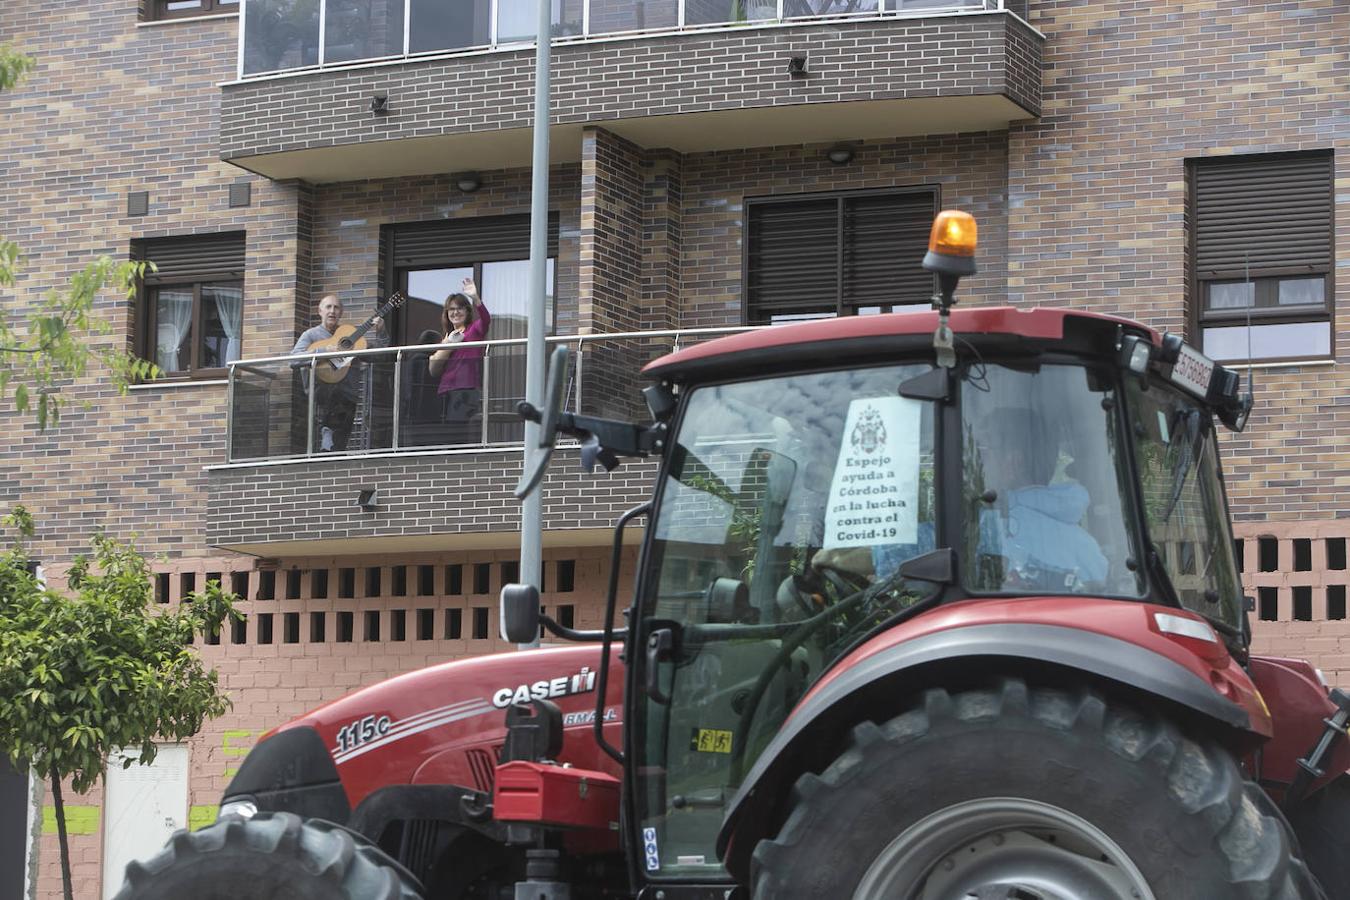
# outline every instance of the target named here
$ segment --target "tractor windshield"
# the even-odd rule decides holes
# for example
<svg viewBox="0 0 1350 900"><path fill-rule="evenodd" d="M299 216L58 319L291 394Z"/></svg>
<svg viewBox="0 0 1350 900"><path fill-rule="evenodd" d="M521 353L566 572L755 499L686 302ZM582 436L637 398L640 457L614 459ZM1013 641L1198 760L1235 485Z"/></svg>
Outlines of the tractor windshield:
<svg viewBox="0 0 1350 900"><path fill-rule="evenodd" d="M1134 436L1149 538L1164 567L1182 606L1234 631L1240 630L1243 597L1218 461L1217 439L1211 415L1194 401L1171 387L1155 385L1144 391L1132 378L1127 388L1128 408Z"/></svg>
<svg viewBox="0 0 1350 900"><path fill-rule="evenodd" d="M646 870L651 877L697 878L722 874L713 844L727 804L741 779L798 701L830 664L882 623L935 590L934 585L899 579L900 563L935 548L934 403L897 396L898 385L929 370L916 365L814 373L699 388L690 394L660 494L652 544L654 581L647 584L642 619L646 703L640 703L635 735L639 771L646 772L638 801Z"/></svg>

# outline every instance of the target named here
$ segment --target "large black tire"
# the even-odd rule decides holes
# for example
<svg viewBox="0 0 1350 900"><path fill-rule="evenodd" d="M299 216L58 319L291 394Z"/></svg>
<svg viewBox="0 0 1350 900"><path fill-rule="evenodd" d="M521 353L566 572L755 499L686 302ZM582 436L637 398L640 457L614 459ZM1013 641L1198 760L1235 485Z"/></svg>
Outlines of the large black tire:
<svg viewBox="0 0 1350 900"><path fill-rule="evenodd" d="M1293 849L1278 814L1263 791L1242 776L1230 754L1208 742L1187 737L1173 723L1106 700L1093 690L1029 689L1023 681L1009 678L997 688L951 693L937 688L926 692L921 705L880 726L869 722L854 728L848 748L820 775L805 774L795 783L789 815L776 837L759 842L752 857L751 880L754 900L874 900L949 900L961 897L1078 900L1155 897L1159 900L1313 900L1321 894Z"/></svg>
<svg viewBox="0 0 1350 900"><path fill-rule="evenodd" d="M1290 822L1301 846L1303 857L1330 898L1350 898L1350 791L1350 775L1342 775L1300 803L1290 816Z"/></svg>
<svg viewBox="0 0 1350 900"><path fill-rule="evenodd" d="M366 839L324 820L305 820L291 813L260 813L248 820L232 815L196 832L177 831L163 851L148 861L129 863L123 888L113 900L303 900L422 900L421 890L415 878Z"/></svg>

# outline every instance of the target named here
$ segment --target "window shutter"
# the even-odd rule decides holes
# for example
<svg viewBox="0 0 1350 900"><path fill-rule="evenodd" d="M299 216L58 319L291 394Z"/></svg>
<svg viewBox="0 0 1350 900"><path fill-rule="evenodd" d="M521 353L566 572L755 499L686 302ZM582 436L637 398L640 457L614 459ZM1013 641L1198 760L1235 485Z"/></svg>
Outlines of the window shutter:
<svg viewBox="0 0 1350 900"><path fill-rule="evenodd" d="M935 291L935 276L921 266L936 209L933 193L925 191L846 199L844 204L843 301L847 307L888 307L901 304L922 304L930 301Z"/></svg>
<svg viewBox="0 0 1350 900"><path fill-rule="evenodd" d="M838 199L831 198L805 201L756 203L749 207L749 244L747 250L747 280L746 289L747 319L752 323L768 322L772 315L819 312L832 315L837 309L837 279Z"/></svg>
<svg viewBox="0 0 1350 900"><path fill-rule="evenodd" d="M1241 277L1249 264L1253 278L1271 270L1300 270L1324 273L1330 271L1332 206L1331 158L1328 154L1255 157L1232 160L1202 160L1195 165L1195 262L1197 278Z"/></svg>
<svg viewBox="0 0 1350 900"><path fill-rule="evenodd" d="M146 273L145 283L153 284L209 278L243 279L245 266L245 232L229 232L217 234L140 240L133 243L133 258L154 262L158 270Z"/></svg>
<svg viewBox="0 0 1350 900"><path fill-rule="evenodd" d="M393 226L392 237L394 266L398 268L457 265L478 262L527 259L529 255L529 215L475 217ZM549 215L548 238L548 255L554 257L558 255L559 223L557 213Z"/></svg>

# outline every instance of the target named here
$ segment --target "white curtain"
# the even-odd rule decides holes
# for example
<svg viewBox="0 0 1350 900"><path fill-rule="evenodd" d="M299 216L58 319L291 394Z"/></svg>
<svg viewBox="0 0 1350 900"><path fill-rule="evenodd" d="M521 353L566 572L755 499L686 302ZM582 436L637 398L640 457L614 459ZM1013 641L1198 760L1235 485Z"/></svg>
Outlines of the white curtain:
<svg viewBox="0 0 1350 900"><path fill-rule="evenodd" d="M213 286L203 289L208 296L214 296L220 322L227 339L226 352L222 363L240 359L242 331L242 289L220 286Z"/></svg>
<svg viewBox="0 0 1350 900"><path fill-rule="evenodd" d="M180 348L190 328L192 319L192 292L161 289L157 295L157 320L156 363L164 372L182 371L179 356Z"/></svg>
<svg viewBox="0 0 1350 900"><path fill-rule="evenodd" d="M479 291L492 316L490 338L495 339L525 337L527 332L529 264L528 260L484 262ZM547 260L546 277L546 329L551 333L553 329L553 302L552 291L554 272L554 261L551 257Z"/></svg>

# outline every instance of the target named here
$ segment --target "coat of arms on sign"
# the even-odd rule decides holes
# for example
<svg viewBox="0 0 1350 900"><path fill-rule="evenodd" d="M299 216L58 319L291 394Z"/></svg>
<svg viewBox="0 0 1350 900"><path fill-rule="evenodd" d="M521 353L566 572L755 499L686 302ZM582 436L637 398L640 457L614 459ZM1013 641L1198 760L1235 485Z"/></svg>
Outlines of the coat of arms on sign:
<svg viewBox="0 0 1350 900"><path fill-rule="evenodd" d="M853 448L871 454L886 443L887 433L883 420L879 412L874 408L869 406L861 414L850 437L850 441Z"/></svg>

